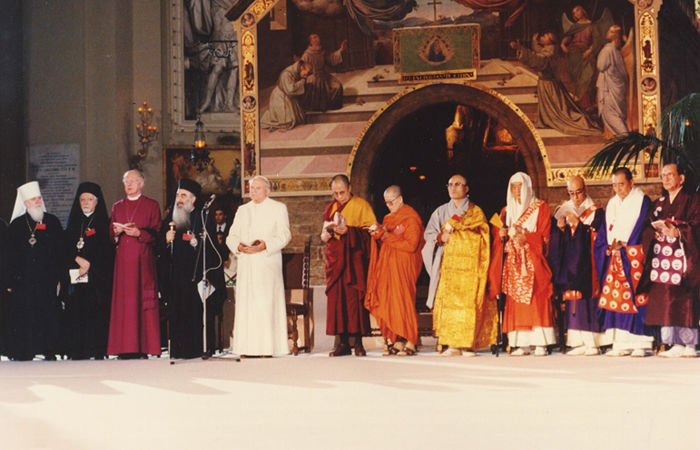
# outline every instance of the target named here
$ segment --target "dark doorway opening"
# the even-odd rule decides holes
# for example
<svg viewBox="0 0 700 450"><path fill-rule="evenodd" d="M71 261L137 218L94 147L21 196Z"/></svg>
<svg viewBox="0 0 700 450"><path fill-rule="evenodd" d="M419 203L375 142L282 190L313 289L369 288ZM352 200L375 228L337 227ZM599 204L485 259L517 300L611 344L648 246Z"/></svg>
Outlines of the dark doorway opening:
<svg viewBox="0 0 700 450"><path fill-rule="evenodd" d="M432 212L440 205L449 201L446 185L450 176L458 172L466 177L470 186L469 198L482 208L487 217L500 210L505 203L506 188L509 177L517 171L527 171L522 155L496 119L475 108L462 106L464 113L461 118L463 122L461 137L453 146L453 155L448 155L446 129L455 122L458 103L447 102L425 106L406 116L396 123L386 134L377 154L377 158L369 178L370 201L379 220L388 212L383 200L383 192L386 187L393 184L399 185L403 192L405 202L417 210L426 225Z"/></svg>

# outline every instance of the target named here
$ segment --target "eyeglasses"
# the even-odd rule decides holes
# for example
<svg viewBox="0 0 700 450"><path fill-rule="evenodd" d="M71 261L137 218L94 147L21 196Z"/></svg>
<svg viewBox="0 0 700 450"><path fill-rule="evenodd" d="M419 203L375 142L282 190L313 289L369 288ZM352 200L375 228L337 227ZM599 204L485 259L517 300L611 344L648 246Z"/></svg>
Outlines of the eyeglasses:
<svg viewBox="0 0 700 450"><path fill-rule="evenodd" d="M390 200L385 200L385 204L388 205L392 205L398 198L398 196Z"/></svg>
<svg viewBox="0 0 700 450"><path fill-rule="evenodd" d="M567 191L569 196L573 196L576 195L576 196L584 194L585 190L582 188L575 191Z"/></svg>
<svg viewBox="0 0 700 450"><path fill-rule="evenodd" d="M453 187L466 186L466 184L464 183L458 182L454 182L456 183L447 183L446 186L448 188Z"/></svg>

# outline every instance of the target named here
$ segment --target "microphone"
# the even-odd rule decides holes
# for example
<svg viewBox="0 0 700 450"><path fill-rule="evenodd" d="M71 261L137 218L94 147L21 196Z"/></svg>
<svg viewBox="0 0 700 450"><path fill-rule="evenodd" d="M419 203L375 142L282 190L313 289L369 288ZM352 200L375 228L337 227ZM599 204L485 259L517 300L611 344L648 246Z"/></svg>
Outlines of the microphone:
<svg viewBox="0 0 700 450"><path fill-rule="evenodd" d="M168 225L169 225L169 230L171 231L175 231L176 224L174 221L170 221ZM173 254L173 242L169 242L168 246L170 248L171 258Z"/></svg>
<svg viewBox="0 0 700 450"><path fill-rule="evenodd" d="M209 199L205 204L203 208L204 209L208 209L211 205L215 199L216 198L216 194L211 194L210 198Z"/></svg>

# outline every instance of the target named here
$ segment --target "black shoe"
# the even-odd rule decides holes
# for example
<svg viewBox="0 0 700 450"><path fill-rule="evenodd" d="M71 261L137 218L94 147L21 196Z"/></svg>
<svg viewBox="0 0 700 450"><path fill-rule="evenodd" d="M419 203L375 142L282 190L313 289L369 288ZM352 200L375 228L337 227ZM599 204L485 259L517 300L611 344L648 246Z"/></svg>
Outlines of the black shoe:
<svg viewBox="0 0 700 450"><path fill-rule="evenodd" d="M351 355L351 349L349 345L345 343L341 343L334 349L329 354L330 357L344 356Z"/></svg>

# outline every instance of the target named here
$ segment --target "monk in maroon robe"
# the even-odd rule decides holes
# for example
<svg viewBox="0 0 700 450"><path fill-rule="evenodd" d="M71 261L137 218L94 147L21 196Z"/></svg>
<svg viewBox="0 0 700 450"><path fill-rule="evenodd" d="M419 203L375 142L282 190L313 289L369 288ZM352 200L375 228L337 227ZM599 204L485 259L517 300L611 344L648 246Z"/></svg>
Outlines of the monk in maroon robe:
<svg viewBox="0 0 700 450"><path fill-rule="evenodd" d="M362 344L362 337L370 334L369 314L364 305L370 242L370 235L366 228L376 223L376 218L368 202L351 194L351 188L348 178L344 175L336 175L331 183L334 199L327 207L324 213L324 223L321 239L326 245L326 283L327 311L326 334L336 336L335 346L328 356L342 356L351 354L350 337L354 339L354 349L356 356L365 356L366 352Z"/></svg>
<svg viewBox="0 0 700 450"><path fill-rule="evenodd" d="M107 351L109 355L118 355L122 358L141 357L148 355L160 355L159 309L157 293L155 246L161 223L160 211L158 202L141 194L145 179L136 169L125 172L123 179L126 197L113 205L110 226L110 234L116 244L116 250L109 338Z"/></svg>
<svg viewBox="0 0 700 450"><path fill-rule="evenodd" d="M664 194L656 200L647 221L644 237L644 243L647 250L647 260L637 293L648 293L649 298L644 324L650 326L660 326L661 342L672 348L658 354L663 357L682 357L695 358L698 341L698 319L700 315L700 302L698 296L700 281L700 196L691 190L684 189L685 176L676 164L670 163L663 166L661 173Z"/></svg>

